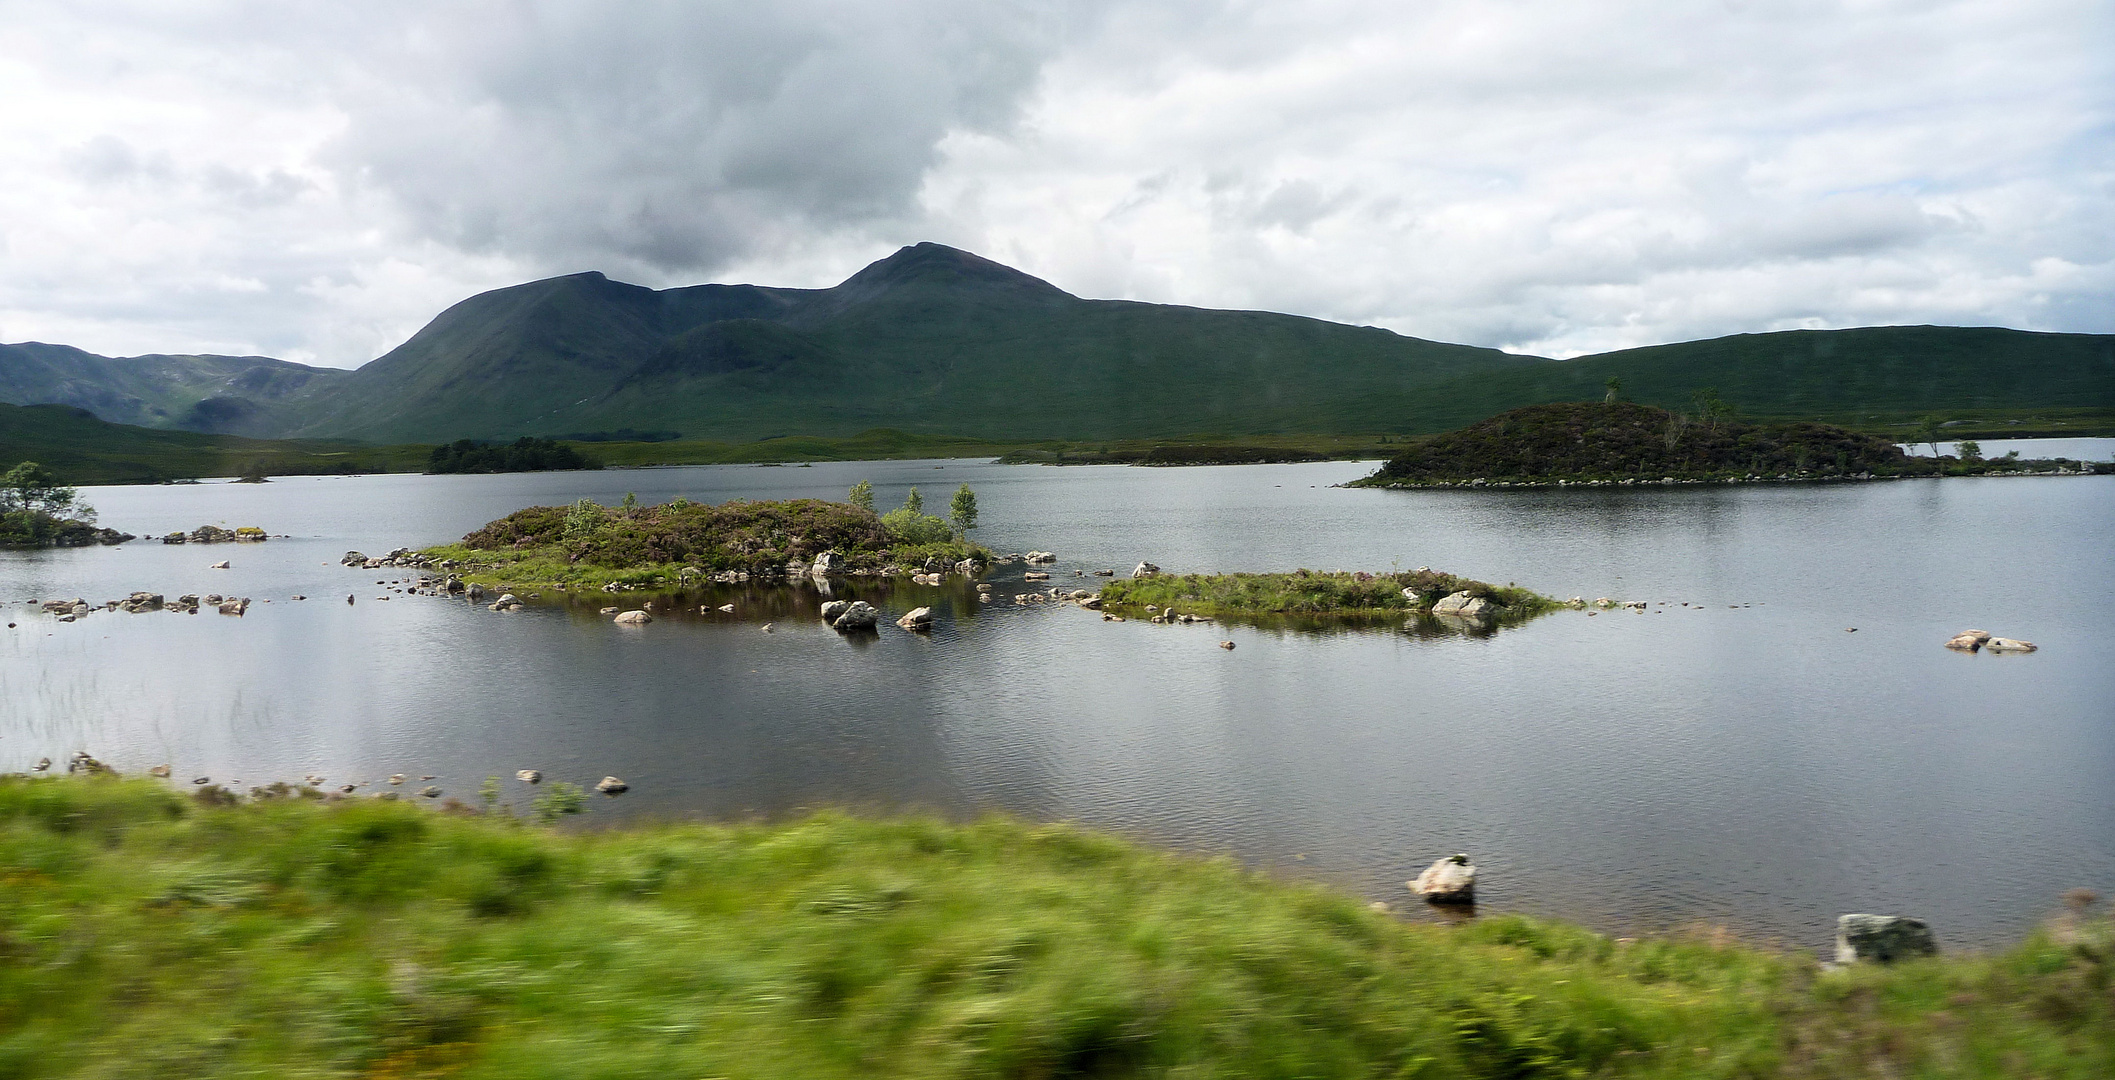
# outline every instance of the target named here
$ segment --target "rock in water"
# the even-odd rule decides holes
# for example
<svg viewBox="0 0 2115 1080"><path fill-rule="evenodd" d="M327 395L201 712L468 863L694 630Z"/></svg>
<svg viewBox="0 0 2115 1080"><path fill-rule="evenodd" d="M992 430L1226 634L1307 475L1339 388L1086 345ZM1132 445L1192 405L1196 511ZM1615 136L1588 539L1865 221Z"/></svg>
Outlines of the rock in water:
<svg viewBox="0 0 2115 1080"><path fill-rule="evenodd" d="M541 771L530 769L518 770L516 774L517 780L531 784L539 784L543 777Z"/></svg>
<svg viewBox="0 0 2115 1080"><path fill-rule="evenodd" d="M908 630L930 630L933 620L932 611L930 607L921 606L913 609L897 620L897 625Z"/></svg>
<svg viewBox="0 0 2115 1080"><path fill-rule="evenodd" d="M641 609L621 612L614 617L613 622L620 625L643 625L653 621L651 615Z"/></svg>
<svg viewBox="0 0 2115 1080"><path fill-rule="evenodd" d="M843 573L846 565L844 556L839 552L832 550L817 555L809 571L811 575L818 577Z"/></svg>
<svg viewBox="0 0 2115 1080"><path fill-rule="evenodd" d="M871 628L878 622L880 611L863 601L853 601L837 618L831 625L840 630L847 630Z"/></svg>
<svg viewBox="0 0 2115 1080"><path fill-rule="evenodd" d="M1410 889L1431 904L1473 904L1476 870L1467 854L1457 854L1436 861L1423 871L1416 880L1408 883Z"/></svg>
<svg viewBox="0 0 2115 1080"><path fill-rule="evenodd" d="M1130 576L1135 579L1154 576L1161 572L1161 568L1151 563L1142 561L1134 569Z"/></svg>
<svg viewBox="0 0 2115 1080"><path fill-rule="evenodd" d="M2037 646L2030 642L2002 637L1992 637L1985 644L1985 648L1994 652L2030 652L2037 651Z"/></svg>
<svg viewBox="0 0 2115 1080"><path fill-rule="evenodd" d="M1927 923L1914 918L1865 914L1846 914L1838 918L1837 963L1848 964L1863 960L1885 963L1907 957L1933 955L1938 951Z"/></svg>
<svg viewBox="0 0 2115 1080"><path fill-rule="evenodd" d="M1983 646L1984 641L1988 640L1987 635L1983 637L1977 637L1974 632L1964 632L1947 641L1945 647L1960 651L1975 652Z"/></svg>
<svg viewBox="0 0 2115 1080"><path fill-rule="evenodd" d="M620 779L613 776L606 776L596 784L596 790L606 795L614 796L628 791L629 785Z"/></svg>
<svg viewBox="0 0 2115 1080"><path fill-rule="evenodd" d="M1432 607L1432 612L1437 615L1455 615L1467 618L1479 618L1486 617L1494 611L1495 607L1487 598L1475 596L1466 591L1452 593L1439 601Z"/></svg>
<svg viewBox="0 0 2115 1080"><path fill-rule="evenodd" d="M836 621L851 605L852 601L840 600L834 600L823 603L820 608L820 615L824 622L834 625Z"/></svg>

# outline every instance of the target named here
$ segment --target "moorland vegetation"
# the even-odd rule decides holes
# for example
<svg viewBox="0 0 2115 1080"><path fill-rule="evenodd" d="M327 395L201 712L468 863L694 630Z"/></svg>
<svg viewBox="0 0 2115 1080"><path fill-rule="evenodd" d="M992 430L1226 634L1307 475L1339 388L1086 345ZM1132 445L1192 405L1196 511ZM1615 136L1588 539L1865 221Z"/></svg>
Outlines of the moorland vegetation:
<svg viewBox="0 0 2115 1080"><path fill-rule="evenodd" d="M660 824L579 831L532 825L493 778L473 806L324 798L311 789L271 785L245 801L215 787L184 795L151 781L95 777L0 778L0 1073L17 1077L1108 1077L1398 1077L1530 1080L1582 1077L2104 1077L2115 1072L2115 929L2085 899L2011 949L1829 970L1810 957L1707 932L1618 940L1559 922L1492 913L1455 925L1407 922L1354 896L1246 871L1232 861L1161 853L1082 828L993 818L964 824L822 815L776 824Z"/></svg>
<svg viewBox="0 0 2115 1080"><path fill-rule="evenodd" d="M936 558L952 566L967 559L989 564L993 554L965 537L976 521L973 495L953 521L924 513L921 496L914 487L905 505L884 515L874 512L870 487L863 485L844 503L813 499L770 501L734 500L717 505L678 499L662 505L639 506L629 495L621 506L606 507L584 499L567 506L526 508L489 523L454 544L425 550L429 560L459 563L470 581L515 584L674 586L696 575L730 571L778 573L793 565L807 565L826 552L838 553L850 573L908 572Z"/></svg>

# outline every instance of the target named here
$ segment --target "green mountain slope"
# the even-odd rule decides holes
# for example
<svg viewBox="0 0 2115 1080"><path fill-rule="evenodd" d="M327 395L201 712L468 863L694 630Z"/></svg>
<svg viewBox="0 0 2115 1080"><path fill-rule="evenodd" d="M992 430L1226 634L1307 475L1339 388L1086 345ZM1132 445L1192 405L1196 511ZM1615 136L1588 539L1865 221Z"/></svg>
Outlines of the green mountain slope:
<svg viewBox="0 0 2115 1080"><path fill-rule="evenodd" d="M1435 388L1433 405L1416 431L1453 427L1520 405L1601 398L1607 378L1620 377L1626 398L1673 409L1688 409L1694 391L1714 387L1721 398L1748 414L1835 420L1855 424L1872 419L1928 413L2006 412L2024 410L2115 410L2115 335L2059 334L1984 327L1898 326L1753 334L1632 349L1544 363L1456 381Z"/></svg>
<svg viewBox="0 0 2115 1080"><path fill-rule="evenodd" d="M241 433L277 427L276 413L286 405L311 396L351 376L351 372L308 366L262 356L152 355L118 358L99 356L68 346L32 342L0 346L0 402L15 404L63 404L85 409L110 422L162 428Z"/></svg>
<svg viewBox="0 0 2115 1080"><path fill-rule="evenodd" d="M22 461L36 461L52 469L67 484L145 483L180 478L238 475L253 466L275 475L417 469L423 466L429 446L377 448L358 444L312 440L270 441L226 435L152 429L107 423L82 409L64 405L17 406L0 403L0 472Z"/></svg>

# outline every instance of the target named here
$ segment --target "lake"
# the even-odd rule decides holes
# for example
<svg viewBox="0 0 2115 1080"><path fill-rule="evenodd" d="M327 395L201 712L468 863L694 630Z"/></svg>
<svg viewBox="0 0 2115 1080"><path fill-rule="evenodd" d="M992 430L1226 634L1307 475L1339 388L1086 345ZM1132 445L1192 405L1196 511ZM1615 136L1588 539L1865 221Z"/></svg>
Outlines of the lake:
<svg viewBox="0 0 2115 1080"><path fill-rule="evenodd" d="M13 628L0 633L0 770L87 750L129 773L157 764L242 787L318 774L374 792L395 772L473 803L480 778L504 775L510 805L527 807L522 767L583 784L617 774L632 793L593 801L587 825L648 818L773 819L825 807L1078 821L1183 850L1230 853L1270 873L1327 882L1429 918L1402 885L1434 857L1465 850L1480 864L1482 909L1564 916L1616 934L1715 924L1759 939L1820 946L1843 911L1924 916L1950 947L2012 940L2077 885L2115 892L2115 477L2028 477L1672 488L1393 492L1336 488L1372 463L1187 468L1009 467L964 460L486 476L284 478L268 484L84 488L106 524L148 537L210 523L290 535L267 543L0 553L0 595ZM1653 601L1648 614L1562 612L1486 636L1108 621L1082 609L978 605L968 586L852 585L893 616L922 603L939 613L934 633L844 637L815 620L813 591L729 585L687 599L738 608L626 627L549 595L521 614L390 591L405 572L342 568L341 554L445 542L521 506L593 500L838 497L865 478L886 510L916 484L933 508L965 481L977 491L988 546L1058 553L1052 584L1093 586L1076 573L1152 561L1171 571L1435 568L1557 595ZM22 602L79 595L97 604L137 589L253 596L247 616L99 613L63 625ZM1954 654L1941 643L1968 626L2037 642L2033 655ZM1000 595L1024 590L1017 564L994 573Z"/></svg>

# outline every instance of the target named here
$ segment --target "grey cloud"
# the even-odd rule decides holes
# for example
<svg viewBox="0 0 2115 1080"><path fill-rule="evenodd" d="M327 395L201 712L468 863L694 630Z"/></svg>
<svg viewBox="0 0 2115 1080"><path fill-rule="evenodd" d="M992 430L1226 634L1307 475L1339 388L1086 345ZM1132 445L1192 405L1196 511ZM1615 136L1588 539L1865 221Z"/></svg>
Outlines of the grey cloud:
<svg viewBox="0 0 2115 1080"><path fill-rule="evenodd" d="M610 268L705 274L799 232L827 232L915 216L917 192L944 136L954 131L1002 132L1013 121L1054 44L1016 6L940 0L874 5L811 3L546 5L496 33L483 21L433 19L422 25L426 45L388 58L367 74L376 83L327 158L344 176L401 204L417 234L466 249L512 255L554 268L615 263Z"/></svg>

